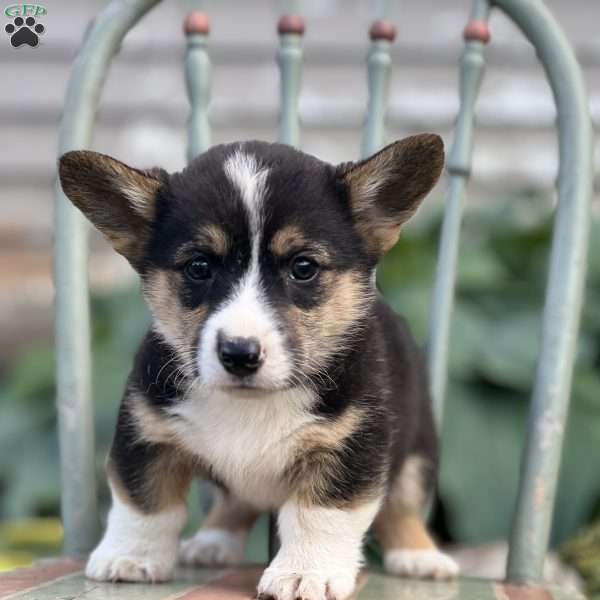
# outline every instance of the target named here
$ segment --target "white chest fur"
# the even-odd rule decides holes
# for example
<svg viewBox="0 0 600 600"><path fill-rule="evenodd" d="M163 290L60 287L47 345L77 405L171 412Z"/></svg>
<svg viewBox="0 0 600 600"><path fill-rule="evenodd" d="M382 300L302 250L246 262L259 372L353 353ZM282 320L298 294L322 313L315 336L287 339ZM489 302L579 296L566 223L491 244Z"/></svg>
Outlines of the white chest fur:
<svg viewBox="0 0 600 600"><path fill-rule="evenodd" d="M244 394L238 395L217 391L206 395L199 392L178 403L170 412L178 417L177 432L178 441L189 451L200 458L214 469L214 473L238 496L262 509L278 507L285 501L289 492L282 480L282 474L294 457L298 447L298 441L304 429L319 420L308 410L314 400L308 392L294 389L258 397Z"/></svg>

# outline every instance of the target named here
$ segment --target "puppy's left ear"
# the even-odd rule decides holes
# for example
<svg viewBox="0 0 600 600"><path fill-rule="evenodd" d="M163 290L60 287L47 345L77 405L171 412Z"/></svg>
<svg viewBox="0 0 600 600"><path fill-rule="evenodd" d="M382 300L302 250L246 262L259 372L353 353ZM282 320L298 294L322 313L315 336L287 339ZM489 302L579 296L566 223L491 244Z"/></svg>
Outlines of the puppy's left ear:
<svg viewBox="0 0 600 600"><path fill-rule="evenodd" d="M352 212L357 229L364 238L370 251L380 256L392 248L399 236L401 225L413 215L424 198L438 181L444 165L444 151L442 139L436 134L419 134L396 142L389 145L368 159L355 163L340 165L338 169L338 175L346 185Z"/></svg>

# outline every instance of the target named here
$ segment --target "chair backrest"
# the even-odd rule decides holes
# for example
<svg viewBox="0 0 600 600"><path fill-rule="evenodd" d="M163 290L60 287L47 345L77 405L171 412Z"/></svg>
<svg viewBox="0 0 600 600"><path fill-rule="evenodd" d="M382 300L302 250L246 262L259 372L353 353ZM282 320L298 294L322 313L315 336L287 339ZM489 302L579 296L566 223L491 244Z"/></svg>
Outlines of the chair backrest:
<svg viewBox="0 0 600 600"><path fill-rule="evenodd" d="M484 50L491 37L487 24L491 8L503 11L535 47L551 87L557 108L560 163L558 198L544 311L542 339L511 538L507 578L514 583L531 583L541 580L543 560L547 549L567 411L584 282L591 198L591 125L582 75L573 51L560 28L541 0L473 0L471 15L464 31L465 47L460 63L460 109L447 164L449 183L432 304L428 350L431 389L437 422L441 423L446 390L448 349L464 193L470 175L475 104L485 65ZM57 185L55 220L56 239L55 262L56 306L57 385L62 488L62 513L65 530L65 552L82 555L91 549L98 535L91 386L89 305L87 283L87 229L82 217L70 204ZM159 0L113 0L92 25L75 62L68 87L60 133L59 153L89 147L99 98L108 68L125 35ZM185 65L190 107L188 159L210 147L209 100L210 91L209 22L205 14L194 12L185 21L187 44ZM377 20L370 29L371 43L367 59L369 97L362 142L363 157L379 149L384 143L384 120L391 67L390 47L396 34L393 25ZM280 45L277 57L281 76L281 106L278 141L298 146L300 127L298 104L301 80L303 19L289 14L278 21Z"/></svg>

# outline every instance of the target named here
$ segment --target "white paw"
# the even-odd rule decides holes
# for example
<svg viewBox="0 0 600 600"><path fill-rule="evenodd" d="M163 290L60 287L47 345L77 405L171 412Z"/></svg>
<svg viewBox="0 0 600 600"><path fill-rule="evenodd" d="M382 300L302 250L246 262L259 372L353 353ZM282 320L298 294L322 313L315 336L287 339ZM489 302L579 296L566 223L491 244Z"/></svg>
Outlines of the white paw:
<svg viewBox="0 0 600 600"><path fill-rule="evenodd" d="M108 525L103 539L91 555L86 566L86 576L99 581L161 582L171 579L176 564L179 535L186 518L185 505L178 505L155 513L147 514L140 511L135 506L120 499L111 486L113 504L108 517Z"/></svg>
<svg viewBox="0 0 600 600"><path fill-rule="evenodd" d="M356 583L356 574L352 572L335 573L324 570L305 571L295 570L287 570L275 567L269 567L264 573L258 585L258 600L346 600L353 593Z"/></svg>
<svg viewBox="0 0 600 600"><path fill-rule="evenodd" d="M242 562L244 551L244 540L239 536L224 529L205 529L197 532L192 538L182 541L179 550L179 561L186 565L203 565L210 566L225 565L229 566L238 565Z"/></svg>
<svg viewBox="0 0 600 600"><path fill-rule="evenodd" d="M418 550L398 549L387 552L384 559L385 569L392 574L409 577L443 579L447 579L457 576L459 572L459 566L451 557L435 549Z"/></svg>
<svg viewBox="0 0 600 600"><path fill-rule="evenodd" d="M87 563L85 573L88 578L99 581L110 581L147 582L153 583L166 581L172 578L175 560L171 560L163 553L154 557L151 553L128 554L105 550L101 544L91 555Z"/></svg>

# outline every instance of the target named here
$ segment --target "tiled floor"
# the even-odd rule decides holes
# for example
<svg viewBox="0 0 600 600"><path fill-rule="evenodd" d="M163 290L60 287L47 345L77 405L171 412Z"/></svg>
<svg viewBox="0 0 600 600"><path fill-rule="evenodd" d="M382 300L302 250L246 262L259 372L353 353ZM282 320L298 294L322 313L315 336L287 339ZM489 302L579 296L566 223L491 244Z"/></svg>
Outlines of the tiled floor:
<svg viewBox="0 0 600 600"><path fill-rule="evenodd" d="M167 584L119 584L99 583L87 580L81 571L82 565L74 561L61 560L43 564L36 568L20 570L0 575L0 600L118 600L248 600L254 597L256 585L262 571L262 567L250 567L222 570L197 569L179 571L175 580ZM406 580L379 573L369 573L360 578L357 600L583 600L583 596L569 596L557 591L538 588L522 588L478 580L461 579L453 582L435 582Z"/></svg>

